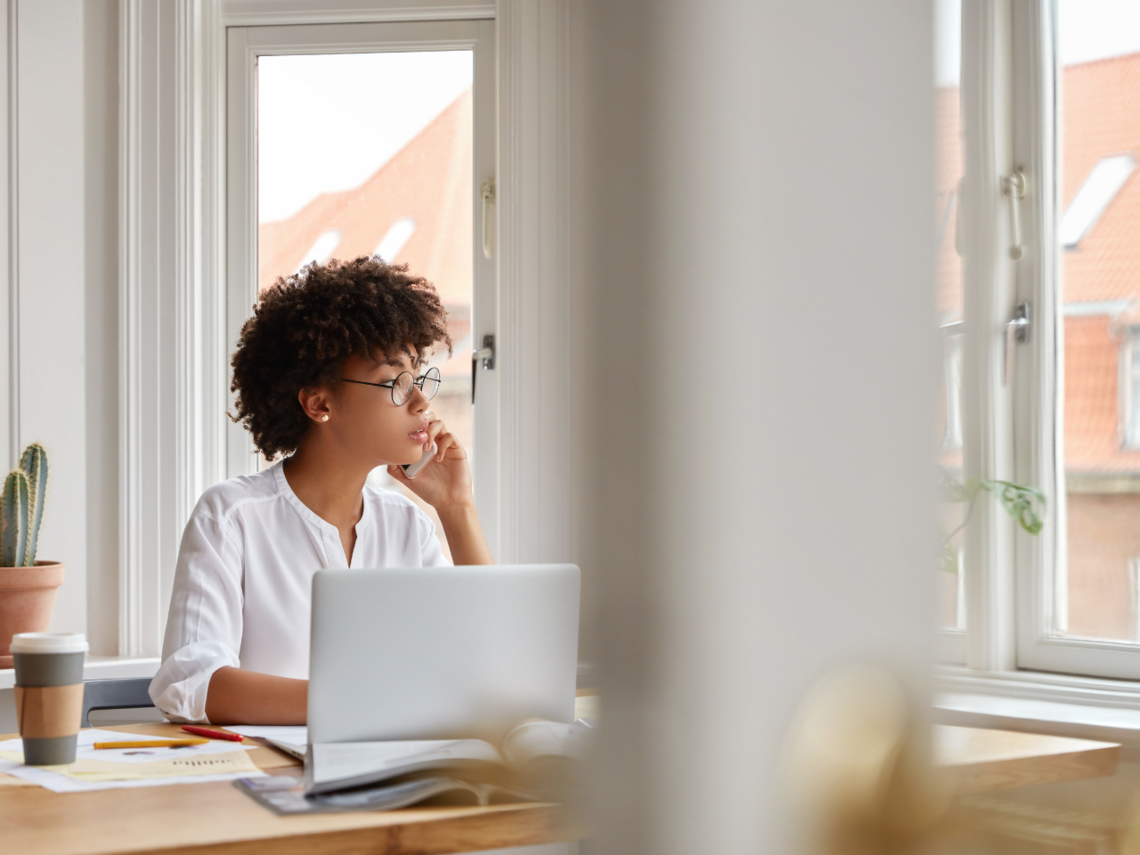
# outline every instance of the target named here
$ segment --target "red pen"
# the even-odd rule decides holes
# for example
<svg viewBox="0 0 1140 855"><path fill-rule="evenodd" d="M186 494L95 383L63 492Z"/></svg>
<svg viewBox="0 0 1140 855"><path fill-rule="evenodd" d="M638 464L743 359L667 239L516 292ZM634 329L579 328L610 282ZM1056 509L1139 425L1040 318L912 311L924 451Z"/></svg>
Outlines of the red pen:
<svg viewBox="0 0 1140 855"><path fill-rule="evenodd" d="M202 727L187 725L183 725L180 730L197 735L237 742L241 742L245 739L242 735L222 730L218 730Z"/></svg>

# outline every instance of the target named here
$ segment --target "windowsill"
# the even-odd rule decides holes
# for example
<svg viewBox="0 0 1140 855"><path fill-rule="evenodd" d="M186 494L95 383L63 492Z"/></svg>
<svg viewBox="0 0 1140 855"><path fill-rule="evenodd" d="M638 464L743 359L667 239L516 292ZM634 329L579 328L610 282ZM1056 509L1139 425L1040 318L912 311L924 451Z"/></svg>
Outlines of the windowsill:
<svg viewBox="0 0 1140 855"><path fill-rule="evenodd" d="M937 671L937 693L934 704L934 719L939 723L1040 733L1123 743L1127 749L1140 750L1140 682L1082 677L1031 671L991 672L974 671L958 666L940 666Z"/></svg>
<svg viewBox="0 0 1140 855"><path fill-rule="evenodd" d="M97 656L89 656L85 662L84 675L85 680L97 679L153 677L162 661L158 658L140 658ZM12 689L15 684L15 669L0 669L0 690Z"/></svg>

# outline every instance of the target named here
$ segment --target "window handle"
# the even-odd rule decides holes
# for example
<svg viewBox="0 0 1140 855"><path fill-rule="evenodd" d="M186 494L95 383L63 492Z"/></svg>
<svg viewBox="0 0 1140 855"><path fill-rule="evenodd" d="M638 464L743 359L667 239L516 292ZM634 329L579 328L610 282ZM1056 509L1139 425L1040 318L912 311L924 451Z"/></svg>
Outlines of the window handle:
<svg viewBox="0 0 1140 855"><path fill-rule="evenodd" d="M475 405L475 394L477 370L480 364L484 370L493 370L495 363L495 339L493 334L488 334L483 337L483 348L472 351L472 405Z"/></svg>
<svg viewBox="0 0 1140 855"><path fill-rule="evenodd" d="M1009 252L1011 259L1016 260L1020 259L1022 255L1022 241L1020 211L1020 200L1025 198L1027 185L1027 179L1023 167L1019 166L1015 172L1001 178L1002 194L1010 197L1011 235L1011 244Z"/></svg>
<svg viewBox="0 0 1140 855"><path fill-rule="evenodd" d="M496 192L495 185L491 180L483 184L481 188L482 206L482 248L485 259L492 259L494 252L494 225L495 219L494 212L496 200Z"/></svg>
<svg viewBox="0 0 1140 855"><path fill-rule="evenodd" d="M1011 382L1016 353L1016 345L1028 342L1031 325L1030 316L1030 305L1027 301L1017 305L1013 318L1005 325L1005 351L1003 387L1008 387Z"/></svg>

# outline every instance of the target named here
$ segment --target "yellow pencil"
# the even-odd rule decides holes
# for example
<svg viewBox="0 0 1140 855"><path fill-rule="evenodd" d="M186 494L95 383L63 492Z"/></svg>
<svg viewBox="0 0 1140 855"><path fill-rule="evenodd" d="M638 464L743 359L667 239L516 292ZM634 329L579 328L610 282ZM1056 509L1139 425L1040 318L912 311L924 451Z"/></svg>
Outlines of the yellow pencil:
<svg viewBox="0 0 1140 855"><path fill-rule="evenodd" d="M154 740L99 742L95 743L93 747L99 749L142 748L157 748L191 746L209 743L210 739L185 739L183 740Z"/></svg>

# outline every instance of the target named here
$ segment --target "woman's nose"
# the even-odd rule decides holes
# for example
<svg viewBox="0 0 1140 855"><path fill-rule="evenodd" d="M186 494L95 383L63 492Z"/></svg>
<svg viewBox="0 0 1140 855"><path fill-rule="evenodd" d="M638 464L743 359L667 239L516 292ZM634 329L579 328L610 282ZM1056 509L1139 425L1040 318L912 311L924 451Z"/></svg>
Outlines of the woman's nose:
<svg viewBox="0 0 1140 855"><path fill-rule="evenodd" d="M422 413L428 409L429 401L418 386L414 386L411 398L409 404L412 413Z"/></svg>

